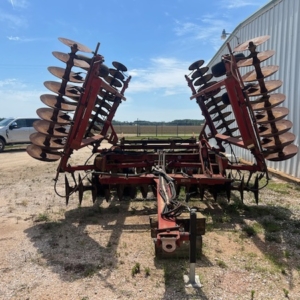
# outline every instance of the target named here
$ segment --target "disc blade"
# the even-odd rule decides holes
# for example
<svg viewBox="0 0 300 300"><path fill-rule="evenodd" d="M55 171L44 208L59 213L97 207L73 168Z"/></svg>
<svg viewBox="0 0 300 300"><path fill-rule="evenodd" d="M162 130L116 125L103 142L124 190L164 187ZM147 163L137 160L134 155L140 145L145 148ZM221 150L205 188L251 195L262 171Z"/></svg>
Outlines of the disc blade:
<svg viewBox="0 0 300 300"><path fill-rule="evenodd" d="M75 44L78 50L79 51L83 52L92 53L92 50L86 46L82 44L66 38L60 38L62 37L58 38L60 42L61 41L64 44L70 47L73 47Z"/></svg>
<svg viewBox="0 0 300 300"><path fill-rule="evenodd" d="M262 62L273 56L275 53L275 51L273 50L269 50L267 51L259 52L257 56L258 60L259 58L260 62ZM250 59L242 60L238 61L237 64L238 67L245 67L253 65L253 58L248 58Z"/></svg>
<svg viewBox="0 0 300 300"><path fill-rule="evenodd" d="M114 78L118 79L122 81L125 79L125 76L119 71L115 69L110 68L109 71L110 75Z"/></svg>
<svg viewBox="0 0 300 300"><path fill-rule="evenodd" d="M266 78L272 75L278 71L279 67L280 66L264 66L260 68L263 75L263 78ZM248 82L257 81L257 74L255 70L253 70L249 72L242 76L242 80L245 82Z"/></svg>
<svg viewBox="0 0 300 300"><path fill-rule="evenodd" d="M215 97L217 98L212 97L212 99L206 103L206 108L208 109L213 106L217 105L222 99L221 95L220 97Z"/></svg>
<svg viewBox="0 0 300 300"><path fill-rule="evenodd" d="M209 111L209 114L213 115L214 114L218 112L220 112L228 106L227 104L223 104L218 106L217 106L213 109Z"/></svg>
<svg viewBox="0 0 300 300"><path fill-rule="evenodd" d="M269 35L265 35L265 36L256 37L246 41L243 43L234 48L233 52L240 52L245 51L249 49L249 43L252 43L257 46L260 45L269 39L270 37Z"/></svg>
<svg viewBox="0 0 300 300"><path fill-rule="evenodd" d="M205 84L209 82L213 76L212 74L207 74L203 76L198 78L194 83L194 86L199 86Z"/></svg>
<svg viewBox="0 0 300 300"><path fill-rule="evenodd" d="M115 100L115 95L103 89L101 89L98 94L100 96L104 99L102 100L113 101Z"/></svg>
<svg viewBox="0 0 300 300"><path fill-rule="evenodd" d="M280 135L290 130L291 129L293 125L291 121L287 120L281 120L271 124L265 124L262 126L261 126L258 128L259 136L263 138L273 137L277 135Z"/></svg>
<svg viewBox="0 0 300 300"><path fill-rule="evenodd" d="M40 108L36 110L37 114L41 119L51 122L54 122L60 125L69 125L72 120L71 116L63 112L58 111L60 110L55 110L51 108Z"/></svg>
<svg viewBox="0 0 300 300"><path fill-rule="evenodd" d="M69 54L64 53L56 51L53 51L52 53L56 58L65 63L68 63L69 60L71 60L74 66L81 68L85 70L88 70L90 67L90 65L86 62L82 60L76 59L77 58L72 59Z"/></svg>
<svg viewBox="0 0 300 300"><path fill-rule="evenodd" d="M261 144L263 148L268 149L274 149L281 148L293 143L295 139L295 135L293 133L287 132L275 137L266 138L262 139Z"/></svg>
<svg viewBox="0 0 300 300"><path fill-rule="evenodd" d="M83 74L80 72L76 73L71 71L69 75L70 76L65 76L65 71L67 71L63 68L57 67L48 67L49 72L53 75L61 79L64 79L71 82L78 83L83 83L85 79L85 78L80 75L81 74Z"/></svg>
<svg viewBox="0 0 300 300"><path fill-rule="evenodd" d="M209 69L209 67L203 67L199 69L194 72L191 76L192 79L195 79L199 77L204 75Z"/></svg>
<svg viewBox="0 0 300 300"><path fill-rule="evenodd" d="M199 60L197 61L196 61L189 66L189 70L193 71L194 70L199 68L204 64L204 60Z"/></svg>
<svg viewBox="0 0 300 300"><path fill-rule="evenodd" d="M59 160L61 157L61 153L59 152L48 149L43 149L37 146L32 144L33 145L28 145L26 150L29 155L34 158L39 160L49 162L53 162Z"/></svg>
<svg viewBox="0 0 300 300"><path fill-rule="evenodd" d="M104 108L109 111L110 110L112 106L107 102L106 101L99 98L98 99L96 103L98 105Z"/></svg>
<svg viewBox="0 0 300 300"><path fill-rule="evenodd" d="M219 87L217 88L216 89L205 93L205 100L206 100L214 96L220 92L221 90L221 88ZM213 86L214 84L218 83L217 81L213 81L211 82L210 82L204 85L197 90L197 92L203 91L209 87Z"/></svg>
<svg viewBox="0 0 300 300"><path fill-rule="evenodd" d="M49 89L51 91L58 94L68 96L66 97L75 98L79 98L81 94L81 87L79 86L66 85L66 87L64 91L62 90L61 92L61 88L62 84L59 82L51 81L48 81L44 82L45 87Z"/></svg>
<svg viewBox="0 0 300 300"><path fill-rule="evenodd" d="M276 107L272 109L264 112L263 113L259 113L255 115L256 119L258 124L262 124L274 122L278 121L282 119L288 115L289 111L287 108L283 107Z"/></svg>
<svg viewBox="0 0 300 300"><path fill-rule="evenodd" d="M69 133L69 128L67 128L64 126L58 125L58 124L54 122L50 122L45 120L38 120L33 123L33 127L34 127L36 131L49 136L58 137L67 137Z"/></svg>
<svg viewBox="0 0 300 300"><path fill-rule="evenodd" d="M106 82L107 82L111 85L115 87L119 87L118 88L122 87L122 83L117 79L110 76L108 76L104 78Z"/></svg>
<svg viewBox="0 0 300 300"><path fill-rule="evenodd" d="M30 140L33 144L42 148L53 150L60 149L64 148L66 140L66 138L61 138L53 137L53 138L38 132L30 135Z"/></svg>
<svg viewBox="0 0 300 300"><path fill-rule="evenodd" d="M265 96L255 100L256 101L250 101L252 108L253 111L266 110L270 109L279 105L285 101L286 97L284 94L276 93L275 93L267 96Z"/></svg>
<svg viewBox="0 0 300 300"><path fill-rule="evenodd" d="M292 144L285 147L278 152L272 153L268 153L268 151L265 155L265 159L271 161L283 161L291 158L296 155L298 151L298 147L295 145Z"/></svg>
<svg viewBox="0 0 300 300"><path fill-rule="evenodd" d="M68 101L64 98L62 96L58 96L50 94L44 94L40 96L41 101L46 105L50 107L55 109L59 109L65 111L75 111L77 107L77 103Z"/></svg>
<svg viewBox="0 0 300 300"><path fill-rule="evenodd" d="M123 72L127 72L127 67L120 63L121 62L113 61L112 64L117 70Z"/></svg>
<svg viewBox="0 0 300 300"><path fill-rule="evenodd" d="M228 129L221 134L228 135L232 135L232 133L233 133L239 129L238 127L234 127L236 128L232 128Z"/></svg>
<svg viewBox="0 0 300 300"><path fill-rule="evenodd" d="M259 86L258 87L256 90L254 87L253 92L251 90L248 94L249 97L257 96L261 95L265 93L269 93L277 89L281 86L283 82L280 80L270 80L265 82L266 92L264 92L262 93Z"/></svg>
<svg viewBox="0 0 300 300"><path fill-rule="evenodd" d="M224 119L232 113L230 112L226 112L222 114L220 114L213 119L212 122L216 122L221 120Z"/></svg>
<svg viewBox="0 0 300 300"><path fill-rule="evenodd" d="M229 126L231 124L236 120L233 119L231 120L229 120L222 123L218 126L216 128L217 130L222 129Z"/></svg>

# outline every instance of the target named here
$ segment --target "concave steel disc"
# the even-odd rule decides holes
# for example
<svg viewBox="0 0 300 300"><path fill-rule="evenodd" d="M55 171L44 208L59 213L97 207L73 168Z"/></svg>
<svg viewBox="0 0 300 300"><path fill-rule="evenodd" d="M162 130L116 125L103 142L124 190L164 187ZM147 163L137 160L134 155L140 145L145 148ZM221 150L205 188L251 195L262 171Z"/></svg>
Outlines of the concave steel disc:
<svg viewBox="0 0 300 300"><path fill-rule="evenodd" d="M279 70L279 66L263 66L262 68L261 66L262 75L263 73L263 78L266 78L272 75ZM255 70L253 70L249 72L242 76L243 81L246 82L257 81L257 74Z"/></svg>
<svg viewBox="0 0 300 300"><path fill-rule="evenodd" d="M56 58L65 63L67 63L70 59L70 55L68 54L56 51L53 51L52 53ZM90 65L86 62L85 61L74 58L73 61L74 66L81 68L85 70L88 70L90 67Z"/></svg>
<svg viewBox="0 0 300 300"><path fill-rule="evenodd" d="M58 94L64 95L73 99L74 98L79 98L81 94L81 87L79 86L66 85L65 91L61 92L60 91L62 83L53 81L47 81L45 82L44 83L45 87L49 89L51 91Z"/></svg>
<svg viewBox="0 0 300 300"><path fill-rule="evenodd" d="M213 76L212 74L207 74L203 76L198 78L194 83L194 86L199 86L205 84L209 82Z"/></svg>
<svg viewBox="0 0 300 300"><path fill-rule="evenodd" d="M38 116L42 119L50 122L54 122L60 125L69 125L72 120L71 116L70 116L67 114L58 110L54 110L51 108L40 108L36 110Z"/></svg>
<svg viewBox="0 0 300 300"><path fill-rule="evenodd" d="M264 113L259 113L255 115L257 123L260 124L264 124L278 121L282 119L288 115L289 111L287 108L283 107L276 107L270 110L262 112Z"/></svg>
<svg viewBox="0 0 300 300"><path fill-rule="evenodd" d="M264 154L266 160L273 161L283 161L291 158L296 155L298 151L298 147L296 145L290 144L292 145L289 145L280 150L279 152L269 153Z"/></svg>
<svg viewBox="0 0 300 300"><path fill-rule="evenodd" d="M215 128L218 130L226 127L233 123L235 120L233 119L229 120L228 120L222 123L217 127Z"/></svg>
<svg viewBox="0 0 300 300"><path fill-rule="evenodd" d="M100 107L94 107L93 110L95 112L99 115L107 117L105 116L109 116L107 115L109 114Z"/></svg>
<svg viewBox="0 0 300 300"><path fill-rule="evenodd" d="M205 98L205 100L207 100L212 97L219 93L221 90L221 88L219 87L214 90L207 92L204 94ZM211 82L210 82L200 87L197 91L198 92L204 91L206 89L214 85L214 84L218 83L217 81L213 81Z"/></svg>
<svg viewBox="0 0 300 300"><path fill-rule="evenodd" d="M29 155L35 159L47 162L53 162L59 160L61 157L61 153L59 152L48 149L43 149L40 147L32 144L28 146L26 150Z"/></svg>
<svg viewBox="0 0 300 300"><path fill-rule="evenodd" d="M261 144L263 148L268 149L273 149L282 148L288 145L293 143L295 139L295 135L293 133L287 132L275 137L266 138L262 139Z"/></svg>
<svg viewBox="0 0 300 300"><path fill-rule="evenodd" d="M265 96L255 100L256 101L250 101L252 108L253 111L266 110L268 110L279 105L285 101L286 97L284 94L279 93L275 93L267 96Z"/></svg>
<svg viewBox="0 0 300 300"><path fill-rule="evenodd" d="M220 96L216 98L212 98L209 102L206 103L206 108L208 109L213 106L217 105L222 99L222 97Z"/></svg>
<svg viewBox="0 0 300 300"><path fill-rule="evenodd" d="M212 122L216 122L221 120L224 119L232 113L230 112L226 112L222 114L220 114L213 119Z"/></svg>
<svg viewBox="0 0 300 300"><path fill-rule="evenodd" d="M260 90L260 87L259 87L252 92L248 93L249 98L250 97L257 96L267 93L271 92L277 89L281 86L283 82L280 80L268 80L270 81L265 81L266 92L263 92L263 94Z"/></svg>
<svg viewBox="0 0 300 300"><path fill-rule="evenodd" d="M205 66L207 67L203 67L195 71L191 76L192 79L195 79L199 77L204 75L209 69L209 67Z"/></svg>
<svg viewBox="0 0 300 300"><path fill-rule="evenodd" d="M127 67L120 63L121 62L113 61L112 64L117 70L123 72L127 72Z"/></svg>
<svg viewBox="0 0 300 300"><path fill-rule="evenodd" d="M107 102L106 101L99 98L97 98L96 104L102 107L103 107L109 111L110 110L112 106Z"/></svg>
<svg viewBox="0 0 300 300"><path fill-rule="evenodd" d="M35 145L39 146L39 147L51 150L61 149L64 148L66 142L66 138L65 137L61 138L57 137L50 137L41 133L37 132L30 135L30 141Z"/></svg>
<svg viewBox="0 0 300 300"><path fill-rule="evenodd" d="M43 134L55 137L67 137L69 133L68 129L64 126L58 125L58 124L54 122L50 122L45 120L38 120L33 123L33 128L34 126L35 130Z"/></svg>
<svg viewBox="0 0 300 300"><path fill-rule="evenodd" d="M221 134L225 135L232 135L232 133L233 133L239 129L240 128L236 127L234 128L230 129L232 128L226 130L226 131Z"/></svg>
<svg viewBox="0 0 300 300"><path fill-rule="evenodd" d="M119 87L118 88L122 87L122 83L117 79L110 76L108 76L104 78L106 82L107 82L111 85L115 87Z"/></svg>
<svg viewBox="0 0 300 300"><path fill-rule="evenodd" d="M291 121L287 120L281 120L271 124L265 124L259 127L258 130L259 136L263 138L267 138L272 137L283 134L291 129L293 125Z"/></svg>
<svg viewBox="0 0 300 300"><path fill-rule="evenodd" d="M199 60L195 62L190 65L188 69L192 71L199 68L204 64L204 60Z"/></svg>
<svg viewBox="0 0 300 300"><path fill-rule="evenodd" d="M83 83L85 79L85 78L81 76L82 72L76 72L76 73L71 71L69 75L70 76L65 77L64 78L66 69L58 67L48 67L49 72L53 75L61 79L64 79L71 82L78 83Z"/></svg>
<svg viewBox="0 0 300 300"><path fill-rule="evenodd" d="M275 51L273 50L266 50L268 51L259 52L257 56L258 60L259 58L260 62L262 62L273 56L275 53ZM245 67L253 65L253 58L249 58L245 60L241 60L237 62L237 66L240 67Z"/></svg>
<svg viewBox="0 0 300 300"><path fill-rule="evenodd" d="M253 42L252 43L257 46L260 45L269 39L271 37L268 35L264 35L266 36L262 36L251 39L241 44L234 48L233 52L240 52L245 51L249 49L249 43Z"/></svg>
<svg viewBox="0 0 300 300"><path fill-rule="evenodd" d="M104 99L102 100L113 101L115 100L115 95L103 89L101 89L98 94L100 96Z"/></svg>
<svg viewBox="0 0 300 300"><path fill-rule="evenodd" d="M209 110L209 114L214 115L212 114L218 113L220 112L228 106L227 104L224 104L217 106L213 109L210 111Z"/></svg>
<svg viewBox="0 0 300 300"><path fill-rule="evenodd" d="M86 46L82 44L66 38L60 38L62 37L58 38L60 42L61 41L64 44L70 47L73 47L74 44L76 44L78 50L82 52L92 53L92 50Z"/></svg>
<svg viewBox="0 0 300 300"><path fill-rule="evenodd" d="M125 78L125 76L119 71L115 69L110 68L109 71L109 72L113 78L119 79L119 80L123 81Z"/></svg>
<svg viewBox="0 0 300 300"><path fill-rule="evenodd" d="M72 102L68 101L64 98L62 96L58 96L50 94L44 94L40 96L41 101L46 105L50 107L55 109L59 109L65 111L75 111L77 107L77 103Z"/></svg>

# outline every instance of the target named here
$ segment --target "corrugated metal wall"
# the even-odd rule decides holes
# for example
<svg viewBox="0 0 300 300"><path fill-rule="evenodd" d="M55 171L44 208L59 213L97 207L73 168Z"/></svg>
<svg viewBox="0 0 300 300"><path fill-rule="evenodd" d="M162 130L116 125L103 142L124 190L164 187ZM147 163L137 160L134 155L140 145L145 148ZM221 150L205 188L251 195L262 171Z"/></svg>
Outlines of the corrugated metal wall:
<svg viewBox="0 0 300 300"><path fill-rule="evenodd" d="M210 67L219 62L223 54L228 53L227 44L228 41L232 49L238 44L237 36L239 38L239 42L242 43L252 38L265 35L271 35L269 40L257 47L257 51L275 50L275 55L264 62L260 65L278 65L280 70L266 80L279 79L283 81L283 85L274 92L282 93L286 95L286 99L281 106L288 108L290 112L286 119L293 121L293 126L290 131L296 135L295 145L299 147L300 125L300 55L297 54L300 52L300 36L299 32L300 26L300 0L273 0L238 26L232 33L208 65ZM295 177L300 178L300 154L297 155L291 159L280 162L267 162L269 167ZM253 161L252 155L247 151L241 148L233 147L236 155L249 161ZM249 71L254 69L253 67L239 68L242 75ZM243 54L248 55L248 51Z"/></svg>

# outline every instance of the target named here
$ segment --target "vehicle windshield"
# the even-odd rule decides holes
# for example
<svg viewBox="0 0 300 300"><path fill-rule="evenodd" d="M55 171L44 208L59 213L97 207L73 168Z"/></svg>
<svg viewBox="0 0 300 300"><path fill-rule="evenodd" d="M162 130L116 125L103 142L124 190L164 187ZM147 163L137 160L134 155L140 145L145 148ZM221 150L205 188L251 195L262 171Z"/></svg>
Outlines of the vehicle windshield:
<svg viewBox="0 0 300 300"><path fill-rule="evenodd" d="M6 126L15 119L11 118L7 118L0 121L0 128L2 126Z"/></svg>

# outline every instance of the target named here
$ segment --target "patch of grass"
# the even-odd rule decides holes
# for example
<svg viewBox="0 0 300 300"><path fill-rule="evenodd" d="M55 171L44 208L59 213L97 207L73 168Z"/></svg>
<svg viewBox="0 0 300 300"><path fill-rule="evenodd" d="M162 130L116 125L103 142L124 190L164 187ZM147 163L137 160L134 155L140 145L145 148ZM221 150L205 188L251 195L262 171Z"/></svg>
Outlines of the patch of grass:
<svg viewBox="0 0 300 300"><path fill-rule="evenodd" d="M50 217L48 213L40 213L35 219L34 221L37 222L46 222L50 221Z"/></svg>
<svg viewBox="0 0 300 300"><path fill-rule="evenodd" d="M265 232L265 240L271 242L281 243L282 242L282 238L281 237L278 233L270 232Z"/></svg>
<svg viewBox="0 0 300 300"><path fill-rule="evenodd" d="M137 274L140 273L140 263L137 263L132 267L131 272L132 277L133 277Z"/></svg>
<svg viewBox="0 0 300 300"><path fill-rule="evenodd" d="M255 223L252 225L247 225L242 228L242 231L246 233L249 237L252 236L254 236L263 231L262 228L262 227L259 223Z"/></svg>
<svg viewBox="0 0 300 300"><path fill-rule="evenodd" d="M221 268L227 268L227 264L222 260L217 260L217 265Z"/></svg>
<svg viewBox="0 0 300 300"><path fill-rule="evenodd" d="M278 223L271 220L263 220L262 222L263 228L264 226L265 231L270 233L279 232L281 230L281 226Z"/></svg>
<svg viewBox="0 0 300 300"><path fill-rule="evenodd" d="M144 272L145 270L145 275L146 277L150 276L150 268L149 267L145 267Z"/></svg>
<svg viewBox="0 0 300 300"><path fill-rule="evenodd" d="M284 296L287 298L289 298L289 291L287 289L283 288Z"/></svg>
<svg viewBox="0 0 300 300"><path fill-rule="evenodd" d="M281 183L269 181L268 188L269 189L273 191L278 193L283 194L285 195L290 193L291 189L293 189L294 188L290 185L286 183Z"/></svg>

